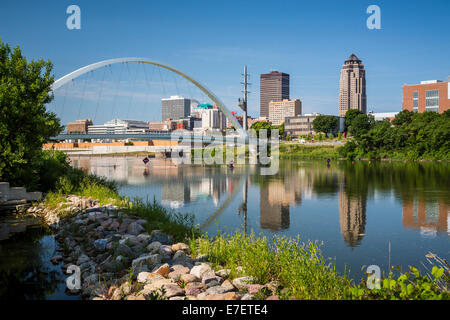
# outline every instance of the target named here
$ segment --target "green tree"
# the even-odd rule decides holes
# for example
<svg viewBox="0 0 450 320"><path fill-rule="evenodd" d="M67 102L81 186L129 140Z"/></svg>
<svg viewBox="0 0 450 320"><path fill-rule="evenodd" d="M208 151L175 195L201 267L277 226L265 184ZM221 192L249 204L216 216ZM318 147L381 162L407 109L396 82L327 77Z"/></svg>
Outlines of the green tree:
<svg viewBox="0 0 450 320"><path fill-rule="evenodd" d="M261 129L266 129L267 131L267 137L269 138L271 135L271 130L277 129L278 131L279 129L279 135L280 137L284 137L284 122L282 125L276 126L271 125L269 122L265 121L257 121L251 125L250 129L254 129L256 131L257 137L259 137L259 133Z"/></svg>
<svg viewBox="0 0 450 320"><path fill-rule="evenodd" d="M348 132L350 129L352 121L359 115L364 113L357 109L350 109L346 112L345 117L345 125L346 129L344 129Z"/></svg>
<svg viewBox="0 0 450 320"><path fill-rule="evenodd" d="M7 181L16 186L25 186L31 189L39 189L39 177L38 173L42 158L42 145L51 137L61 132L63 128L55 114L47 111L44 105L52 101L51 86L55 79L51 74L52 66L51 62L42 60L28 62L18 47L12 50L9 45L4 43L0 40L0 140L0 177L1 181Z"/></svg>
<svg viewBox="0 0 450 320"><path fill-rule="evenodd" d="M392 121L392 124L399 126L405 124L411 123L412 120L415 113L408 110L404 110L400 112L399 112Z"/></svg>
<svg viewBox="0 0 450 320"><path fill-rule="evenodd" d="M326 134L334 132L337 129L338 125L338 118L334 116L330 115L319 115L314 119L312 123L314 131L318 132L322 132Z"/></svg>
<svg viewBox="0 0 450 320"><path fill-rule="evenodd" d="M375 123L373 115L359 114L352 120L350 128L350 132L354 137L358 139L362 137L362 135L366 134L374 125Z"/></svg>

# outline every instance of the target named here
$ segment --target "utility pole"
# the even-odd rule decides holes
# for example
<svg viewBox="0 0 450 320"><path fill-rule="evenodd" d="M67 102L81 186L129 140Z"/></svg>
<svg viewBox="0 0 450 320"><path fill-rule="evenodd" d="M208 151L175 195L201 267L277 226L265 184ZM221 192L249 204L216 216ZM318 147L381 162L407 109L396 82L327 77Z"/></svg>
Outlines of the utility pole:
<svg viewBox="0 0 450 320"><path fill-rule="evenodd" d="M242 101L239 97L238 102L238 106L242 109L244 113L243 118L243 130L246 131L247 131L247 96L248 93L247 88L248 83L247 81L248 77L247 70L247 66L244 66L244 75L243 73L244 80L240 83L244 85L244 90L242 91L244 94L243 100Z"/></svg>

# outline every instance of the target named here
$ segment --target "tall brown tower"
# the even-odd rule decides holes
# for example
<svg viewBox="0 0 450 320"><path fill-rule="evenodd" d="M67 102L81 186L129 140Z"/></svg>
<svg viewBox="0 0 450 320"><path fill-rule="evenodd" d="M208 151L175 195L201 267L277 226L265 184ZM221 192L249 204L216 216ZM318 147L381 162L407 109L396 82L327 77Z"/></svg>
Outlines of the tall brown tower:
<svg viewBox="0 0 450 320"><path fill-rule="evenodd" d="M346 113L349 109L357 109L365 113L367 108L366 85L364 64L360 61L356 55L352 54L345 62L341 70L340 79L339 109L339 116L344 117Z"/></svg>
<svg viewBox="0 0 450 320"><path fill-rule="evenodd" d="M285 99L289 99L289 74L284 73L276 71L273 71L267 74L260 74L260 117L269 117L269 101L281 101Z"/></svg>

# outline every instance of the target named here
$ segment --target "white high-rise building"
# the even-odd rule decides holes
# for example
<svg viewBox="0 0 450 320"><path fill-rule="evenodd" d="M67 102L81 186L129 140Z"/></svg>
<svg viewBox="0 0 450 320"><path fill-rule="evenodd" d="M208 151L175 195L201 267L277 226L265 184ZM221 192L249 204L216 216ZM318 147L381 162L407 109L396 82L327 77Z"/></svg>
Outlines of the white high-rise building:
<svg viewBox="0 0 450 320"><path fill-rule="evenodd" d="M202 128L205 129L213 129L224 130L226 127L226 118L224 114L218 109L206 109L202 114Z"/></svg>

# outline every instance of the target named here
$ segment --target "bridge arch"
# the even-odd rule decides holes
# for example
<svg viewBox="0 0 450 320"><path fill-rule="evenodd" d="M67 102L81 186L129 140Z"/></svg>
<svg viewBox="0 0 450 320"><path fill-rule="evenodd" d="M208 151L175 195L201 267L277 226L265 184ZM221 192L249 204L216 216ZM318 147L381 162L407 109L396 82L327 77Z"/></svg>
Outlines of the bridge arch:
<svg viewBox="0 0 450 320"><path fill-rule="evenodd" d="M114 64L131 62L136 63L145 63L166 69L179 75L193 84L197 87L213 101L231 122L241 136L247 136L239 123L224 104L220 100L219 98L198 81L178 70L170 66L145 58L129 57L119 58L106 60L94 63L81 68L74 71L58 79L53 83L52 88L53 91L59 88L74 79L86 73L102 67Z"/></svg>

